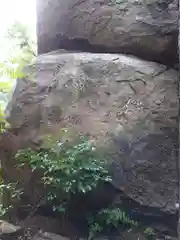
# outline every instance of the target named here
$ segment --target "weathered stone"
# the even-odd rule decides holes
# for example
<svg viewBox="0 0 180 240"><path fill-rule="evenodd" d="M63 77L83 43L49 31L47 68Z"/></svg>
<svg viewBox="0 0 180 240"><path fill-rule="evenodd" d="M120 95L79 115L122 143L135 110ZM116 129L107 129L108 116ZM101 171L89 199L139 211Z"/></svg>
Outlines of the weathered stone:
<svg viewBox="0 0 180 240"><path fill-rule="evenodd" d="M178 40L178 13L177 0L147 0L99 0L101 1L93 0L50 0L52 1L37 0L37 16L38 48L39 53L44 53L61 48L69 50L78 50L87 52L118 53L124 53L131 54L149 60L158 61L167 64L173 65L178 59L177 50Z"/></svg>
<svg viewBox="0 0 180 240"><path fill-rule="evenodd" d="M0 220L0 236L4 234L10 234L16 232L22 228L20 226L16 226L9 223L3 220Z"/></svg>
<svg viewBox="0 0 180 240"><path fill-rule="evenodd" d="M54 240L68 240L70 239L56 234L46 232L44 233L38 233L38 234L34 236L32 240L47 240L45 239Z"/></svg>
<svg viewBox="0 0 180 240"><path fill-rule="evenodd" d="M23 228L19 227L21 226L16 226L10 223L3 220L0 220L0 239L3 240L16 240L20 239L18 238L23 232Z"/></svg>
<svg viewBox="0 0 180 240"><path fill-rule="evenodd" d="M29 81L21 80L18 84L11 103L8 108L9 114L9 120L15 132L14 137L19 144L16 148L24 147L37 142L41 135L50 132L54 134L59 131L61 127L66 127L75 132L86 134L97 141L97 144L106 144L112 151L112 163L113 184L117 190L123 192L125 197L132 200L143 207L154 209L151 214L155 216L159 212L171 216L176 216L177 186L176 156L178 103L177 92L178 72L161 65L151 62L146 62L136 58L122 55L79 53L57 54L39 56L35 64L30 67ZM37 184L37 176L27 174L28 171L13 168L14 160L5 154L2 161L5 178L9 179L20 180L26 188L26 200L34 203L38 202L39 190ZM6 151L11 152L12 146L14 147L13 138L8 138L4 136L1 141L1 146L6 140ZM118 194L113 202L118 202ZM22 83L26 86L20 91ZM32 82L34 77L37 82Z"/></svg>
<svg viewBox="0 0 180 240"><path fill-rule="evenodd" d="M31 229L31 233L32 231L37 233L38 231L36 230L41 229L42 234L43 233L47 232L49 233L53 233L59 235L65 236L71 239L74 237L72 236L80 236L80 234L72 225L67 219L63 221L59 217L59 219L48 216L49 217L35 214L34 216L28 219L24 219L26 220L22 222L26 229L27 228ZM33 230L35 229L36 231Z"/></svg>

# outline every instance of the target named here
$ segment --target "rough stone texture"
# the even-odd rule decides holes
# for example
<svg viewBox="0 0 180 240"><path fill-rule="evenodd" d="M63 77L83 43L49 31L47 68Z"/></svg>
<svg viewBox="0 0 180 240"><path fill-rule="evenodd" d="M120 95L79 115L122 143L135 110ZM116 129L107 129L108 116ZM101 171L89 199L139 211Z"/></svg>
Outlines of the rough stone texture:
<svg viewBox="0 0 180 240"><path fill-rule="evenodd" d="M54 240L69 240L69 238L63 237L63 236L51 233L46 232L44 233L39 233L32 238L32 240L47 240L45 239Z"/></svg>
<svg viewBox="0 0 180 240"><path fill-rule="evenodd" d="M6 222L5 224L6 226L4 229L3 233L0 234L0 239L3 240L21 240L19 239L28 240L65 240L70 240L68 239L74 240L78 239L81 240L85 240L88 238L79 234L76 230L72 228L70 223L67 221L64 223L58 219L57 219L35 215L26 221L22 221L21 224L23 227L19 230L15 232L13 230L11 233L11 227L12 225ZM121 229L114 232L105 236L101 235L93 238L93 239L98 240L117 240L121 239L126 240L147 240L148 238L142 231L135 229ZM169 236L161 237L159 235L158 240L175 240L177 239ZM154 239L158 239L154 235Z"/></svg>
<svg viewBox="0 0 180 240"><path fill-rule="evenodd" d="M102 0L50 0L46 1L42 0L37 0L37 18L38 48L39 53L44 53L61 48L72 50L79 50L88 52L117 53L125 53L132 54L141 58L173 65L178 60L177 50L178 40L178 13L177 0Z"/></svg>
<svg viewBox="0 0 180 240"><path fill-rule="evenodd" d="M0 221L0 236L4 234L10 234L18 231L19 229L20 231L20 226L15 226L5 221L1 220Z"/></svg>
<svg viewBox="0 0 180 240"><path fill-rule="evenodd" d="M177 186L176 163L177 126L178 106L177 90L178 72L161 65L151 62L146 62L136 58L122 55L81 53L57 54L39 56L35 64L29 68L30 73L28 81L24 80L19 81L11 103L8 108L9 113L9 120L13 128L12 135L5 134L0 143L5 152L2 161L4 177L9 180L18 178L26 187L27 201L37 202L37 196L41 195L37 189L36 176L29 173L23 169L11 170L14 162L8 154L22 147L37 143L39 136L49 131L55 134L61 127L67 127L78 133L87 134L99 143L111 146L113 163L112 168L115 188L123 192L126 197L134 201L141 206L153 208L155 212L161 212L172 215L176 213L175 204L177 200ZM32 81L36 77L36 83ZM119 201L117 196L115 201Z"/></svg>

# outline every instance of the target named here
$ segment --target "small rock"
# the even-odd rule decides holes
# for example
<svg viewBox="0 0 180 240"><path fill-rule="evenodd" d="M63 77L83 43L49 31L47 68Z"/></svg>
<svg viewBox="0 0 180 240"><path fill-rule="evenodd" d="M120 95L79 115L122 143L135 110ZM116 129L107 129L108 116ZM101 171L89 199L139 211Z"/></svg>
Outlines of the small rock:
<svg viewBox="0 0 180 240"><path fill-rule="evenodd" d="M16 226L9 223L5 221L1 220L0 221L0 235L6 234L10 234L16 232L22 228L20 226Z"/></svg>

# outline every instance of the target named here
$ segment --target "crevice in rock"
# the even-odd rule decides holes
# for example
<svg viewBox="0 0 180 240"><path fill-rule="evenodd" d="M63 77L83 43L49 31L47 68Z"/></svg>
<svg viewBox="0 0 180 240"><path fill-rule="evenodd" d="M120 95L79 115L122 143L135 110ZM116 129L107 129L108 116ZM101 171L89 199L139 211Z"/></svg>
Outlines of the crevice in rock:
<svg viewBox="0 0 180 240"><path fill-rule="evenodd" d="M52 39L48 39L44 37L42 37L38 40L41 42L38 49L38 54L41 54L60 49L64 49L71 52L80 52L101 53L124 54L131 55L135 56L147 61L152 61L166 65L170 67L174 67L178 62L178 54L177 48L173 47L178 45L177 38L177 33L174 33L173 39L168 49L170 50L165 49L160 55L159 53L159 58L153 51L151 55L149 49L146 49L137 45L137 46L132 45L131 47L111 47L100 45L91 45L87 39L69 39L66 37L62 37L62 35L57 35L53 38Z"/></svg>

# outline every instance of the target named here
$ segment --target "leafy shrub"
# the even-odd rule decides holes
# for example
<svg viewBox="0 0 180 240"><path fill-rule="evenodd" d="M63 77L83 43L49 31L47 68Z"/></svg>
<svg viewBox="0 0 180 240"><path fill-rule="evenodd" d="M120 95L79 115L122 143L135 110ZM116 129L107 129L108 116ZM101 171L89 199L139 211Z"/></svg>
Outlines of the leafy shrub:
<svg viewBox="0 0 180 240"><path fill-rule="evenodd" d="M20 197L23 193L22 189L18 189L17 184L18 183L10 183L6 184L6 185L1 182L0 187L0 196L3 196L4 191L5 192L9 194L10 197L11 195L11 201L12 203L16 201L19 201ZM9 206L5 206L2 204L0 204L0 217L4 216L5 214L9 212L9 210L11 210L13 206L12 205L12 204L7 205Z"/></svg>
<svg viewBox="0 0 180 240"><path fill-rule="evenodd" d="M89 240L93 238L98 234L102 233L105 230L114 228L116 229L121 226L129 228L137 228L141 231L148 237L155 235L155 234L154 230L150 227L146 227L146 228L140 226L140 223L130 218L126 212L119 208L107 208L100 211L94 216L90 215L87 217L89 229L89 234L88 238Z"/></svg>
<svg viewBox="0 0 180 240"><path fill-rule="evenodd" d="M43 171L42 183L44 184L47 189L47 199L44 201L49 201L53 203L53 211L65 211L68 202L72 196L78 193L84 194L93 190L97 186L100 181L111 181L106 165L105 160L99 159L96 151L96 147L91 144L88 140L82 138L74 145L67 143L61 143L60 141L56 141L56 144L50 148L42 149L38 152L31 149L27 149L21 150L16 154L16 159L22 163L20 164L27 164L34 170L39 170ZM59 204L59 199L62 201Z"/></svg>
<svg viewBox="0 0 180 240"><path fill-rule="evenodd" d="M110 225L110 224L114 226L114 227L118 227L119 224L122 224L132 226L138 226L138 223L135 221L129 218L126 213L119 208L116 208L112 209L105 209L101 211L98 215L99 218L103 218L105 221L106 225Z"/></svg>
<svg viewBox="0 0 180 240"><path fill-rule="evenodd" d="M119 225L121 225L129 227L137 227L139 223L129 218L127 214L119 208L106 208L97 213L97 215L93 217L93 216L88 217L89 229L89 240L97 234L102 232L105 228L109 227L113 227L118 228Z"/></svg>

